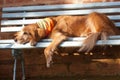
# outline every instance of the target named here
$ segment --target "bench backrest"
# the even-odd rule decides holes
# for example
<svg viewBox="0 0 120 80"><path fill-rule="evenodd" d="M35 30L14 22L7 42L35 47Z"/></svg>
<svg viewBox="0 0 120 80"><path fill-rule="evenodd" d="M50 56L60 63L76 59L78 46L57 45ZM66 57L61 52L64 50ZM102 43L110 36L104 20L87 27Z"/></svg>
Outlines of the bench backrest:
<svg viewBox="0 0 120 80"><path fill-rule="evenodd" d="M39 19L46 17L52 16L67 15L85 15L90 13L94 11L106 14L111 20L113 20L116 26L116 27L120 27L120 2L106 2L104 3L93 3L77 4L70 4L50 5L46 5L30 6L13 7L8 7L2 8L2 13L1 28L1 32L15 32L21 30L21 28L25 25L29 24L34 23ZM13 43L13 41L0 41L0 43ZM45 48L45 45L44 46Z"/></svg>
<svg viewBox="0 0 120 80"><path fill-rule="evenodd" d="M23 26L27 24L35 23L38 19L45 17L51 16L66 15L85 15L90 13L91 12L95 11L107 14L110 19L116 21L120 20L120 6L120 2L106 2L104 3L94 3L78 4L71 4L55 5L47 5L35 6L31 6L15 7L7 7L2 9L2 14L1 27L2 25L1 30L1 32L7 32L18 31L22 28L20 27ZM115 22L116 26L118 27L120 26L120 22ZM6 29L5 27L10 27L13 26L15 27L11 29L10 28ZM117 14L118 12L119 14Z"/></svg>

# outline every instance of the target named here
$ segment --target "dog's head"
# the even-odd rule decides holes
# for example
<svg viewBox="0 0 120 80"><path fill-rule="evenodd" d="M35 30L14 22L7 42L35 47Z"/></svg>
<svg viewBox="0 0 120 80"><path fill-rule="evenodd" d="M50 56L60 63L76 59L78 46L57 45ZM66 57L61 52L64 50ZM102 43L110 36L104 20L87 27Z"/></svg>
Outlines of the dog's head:
<svg viewBox="0 0 120 80"><path fill-rule="evenodd" d="M37 41L38 41L43 38L49 35L51 32L54 26L54 24L53 20L49 18L44 18L46 19L39 20L37 23L28 25L28 26L23 27L23 29L15 34L15 39L14 37L15 42L19 43L20 44L30 43L32 46L36 45Z"/></svg>
<svg viewBox="0 0 120 80"><path fill-rule="evenodd" d="M40 39L44 38L50 34L54 26L54 24L53 20L49 18L45 18L45 19L40 20L36 23L28 25L28 26L23 27L23 29L15 34L15 39L14 37L15 42L19 43L20 44L30 43L30 45L35 46L33 45L37 45L36 44Z"/></svg>
<svg viewBox="0 0 120 80"><path fill-rule="evenodd" d="M15 39L14 37L15 42L19 43L20 44L31 43L29 44L33 46L36 45L37 41L38 41L45 36L45 31L43 29L39 28L37 24L30 24L30 25L23 27L23 29L15 34Z"/></svg>

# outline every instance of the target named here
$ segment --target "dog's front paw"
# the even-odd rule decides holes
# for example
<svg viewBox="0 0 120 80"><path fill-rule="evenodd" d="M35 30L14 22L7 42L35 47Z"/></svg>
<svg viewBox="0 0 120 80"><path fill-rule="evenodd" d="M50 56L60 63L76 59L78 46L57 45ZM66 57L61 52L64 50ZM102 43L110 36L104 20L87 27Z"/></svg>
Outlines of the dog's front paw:
<svg viewBox="0 0 120 80"><path fill-rule="evenodd" d="M38 43L35 41L30 41L30 45L33 46L34 46Z"/></svg>
<svg viewBox="0 0 120 80"><path fill-rule="evenodd" d="M45 48L44 52L46 60L46 67L49 68L53 61L52 61L53 49L52 51L51 47L46 47L48 48Z"/></svg>

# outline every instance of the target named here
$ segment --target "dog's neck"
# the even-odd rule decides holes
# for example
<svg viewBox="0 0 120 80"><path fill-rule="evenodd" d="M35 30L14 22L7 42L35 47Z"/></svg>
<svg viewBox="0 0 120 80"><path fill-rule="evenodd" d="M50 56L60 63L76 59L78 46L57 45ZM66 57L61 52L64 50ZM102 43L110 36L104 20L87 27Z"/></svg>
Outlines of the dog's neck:
<svg viewBox="0 0 120 80"><path fill-rule="evenodd" d="M44 18L46 19L41 19L38 21L37 22L37 26L38 24L39 28L44 29L46 36L48 36L51 32L55 24L54 24L53 20L49 18Z"/></svg>

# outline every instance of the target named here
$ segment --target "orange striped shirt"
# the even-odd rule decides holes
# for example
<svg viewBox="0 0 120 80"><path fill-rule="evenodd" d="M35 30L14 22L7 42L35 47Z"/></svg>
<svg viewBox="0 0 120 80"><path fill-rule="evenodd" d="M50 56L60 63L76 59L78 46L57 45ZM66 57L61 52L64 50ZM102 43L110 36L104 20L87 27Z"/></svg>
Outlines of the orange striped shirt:
<svg viewBox="0 0 120 80"><path fill-rule="evenodd" d="M46 35L47 36L50 34L54 26L54 24L53 20L49 18L44 18L46 19L42 19L37 22L37 25L41 28L45 29Z"/></svg>

